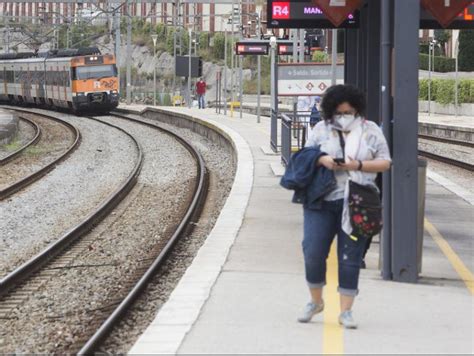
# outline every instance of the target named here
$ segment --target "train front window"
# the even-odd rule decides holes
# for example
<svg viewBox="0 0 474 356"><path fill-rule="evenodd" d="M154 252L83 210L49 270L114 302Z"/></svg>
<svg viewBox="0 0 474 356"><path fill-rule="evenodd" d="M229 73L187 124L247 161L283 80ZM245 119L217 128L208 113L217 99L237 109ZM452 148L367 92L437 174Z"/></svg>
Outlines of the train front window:
<svg viewBox="0 0 474 356"><path fill-rule="evenodd" d="M115 65L98 65L94 66L90 66L76 67L73 73L73 78L77 80L98 79L98 78L111 77L117 76L117 70Z"/></svg>

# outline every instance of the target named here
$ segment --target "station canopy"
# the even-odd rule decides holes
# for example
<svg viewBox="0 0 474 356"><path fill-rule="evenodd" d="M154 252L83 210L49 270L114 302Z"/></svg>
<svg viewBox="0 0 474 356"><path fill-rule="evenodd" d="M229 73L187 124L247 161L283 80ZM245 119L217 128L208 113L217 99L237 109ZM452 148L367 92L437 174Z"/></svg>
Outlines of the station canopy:
<svg viewBox="0 0 474 356"><path fill-rule="evenodd" d="M359 28L359 10L364 2L363 0L292 0L288 1L274 0L267 0L267 26L270 28ZM431 29L438 28L461 29L474 28L474 1L470 0L421 0L420 23L420 29L428 28Z"/></svg>

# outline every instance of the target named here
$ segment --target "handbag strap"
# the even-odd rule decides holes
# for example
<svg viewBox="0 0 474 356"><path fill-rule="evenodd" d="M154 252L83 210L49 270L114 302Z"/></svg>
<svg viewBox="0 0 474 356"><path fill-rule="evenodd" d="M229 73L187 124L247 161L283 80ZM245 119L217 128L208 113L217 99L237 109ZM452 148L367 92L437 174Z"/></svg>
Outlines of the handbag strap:
<svg viewBox="0 0 474 356"><path fill-rule="evenodd" d="M345 158L345 141L343 135L343 134L340 130L336 130L338 134L339 138L339 140L343 155L343 158Z"/></svg>

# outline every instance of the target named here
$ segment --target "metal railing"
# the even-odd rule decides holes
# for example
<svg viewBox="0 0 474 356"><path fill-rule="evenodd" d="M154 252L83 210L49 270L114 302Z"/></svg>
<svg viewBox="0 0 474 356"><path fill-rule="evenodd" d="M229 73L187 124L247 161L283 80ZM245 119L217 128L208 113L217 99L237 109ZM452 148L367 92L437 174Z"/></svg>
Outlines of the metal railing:
<svg viewBox="0 0 474 356"><path fill-rule="evenodd" d="M292 153L299 150L305 146L310 128L309 127L309 122L310 112L295 112L293 113L287 113L281 114L281 118L282 122L281 127L281 154L282 162L287 165L291 157Z"/></svg>
<svg viewBox="0 0 474 356"><path fill-rule="evenodd" d="M271 112L271 132L270 143L271 147L274 152L278 152L278 150L280 147L278 144L278 122L279 116L278 112L272 109Z"/></svg>

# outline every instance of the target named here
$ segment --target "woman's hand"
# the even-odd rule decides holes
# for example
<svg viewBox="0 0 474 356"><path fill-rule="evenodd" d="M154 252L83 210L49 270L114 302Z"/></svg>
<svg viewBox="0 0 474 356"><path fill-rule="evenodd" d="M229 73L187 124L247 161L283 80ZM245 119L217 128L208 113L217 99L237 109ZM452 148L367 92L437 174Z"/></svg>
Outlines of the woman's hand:
<svg viewBox="0 0 474 356"><path fill-rule="evenodd" d="M359 166L359 162L358 160L354 160L350 157L348 157L348 162L339 164L338 167L340 170L353 171L358 170Z"/></svg>
<svg viewBox="0 0 474 356"><path fill-rule="evenodd" d="M333 159L331 156L327 155L324 155L320 157L317 163L318 166L323 166L331 170L337 170L339 166L338 165Z"/></svg>

